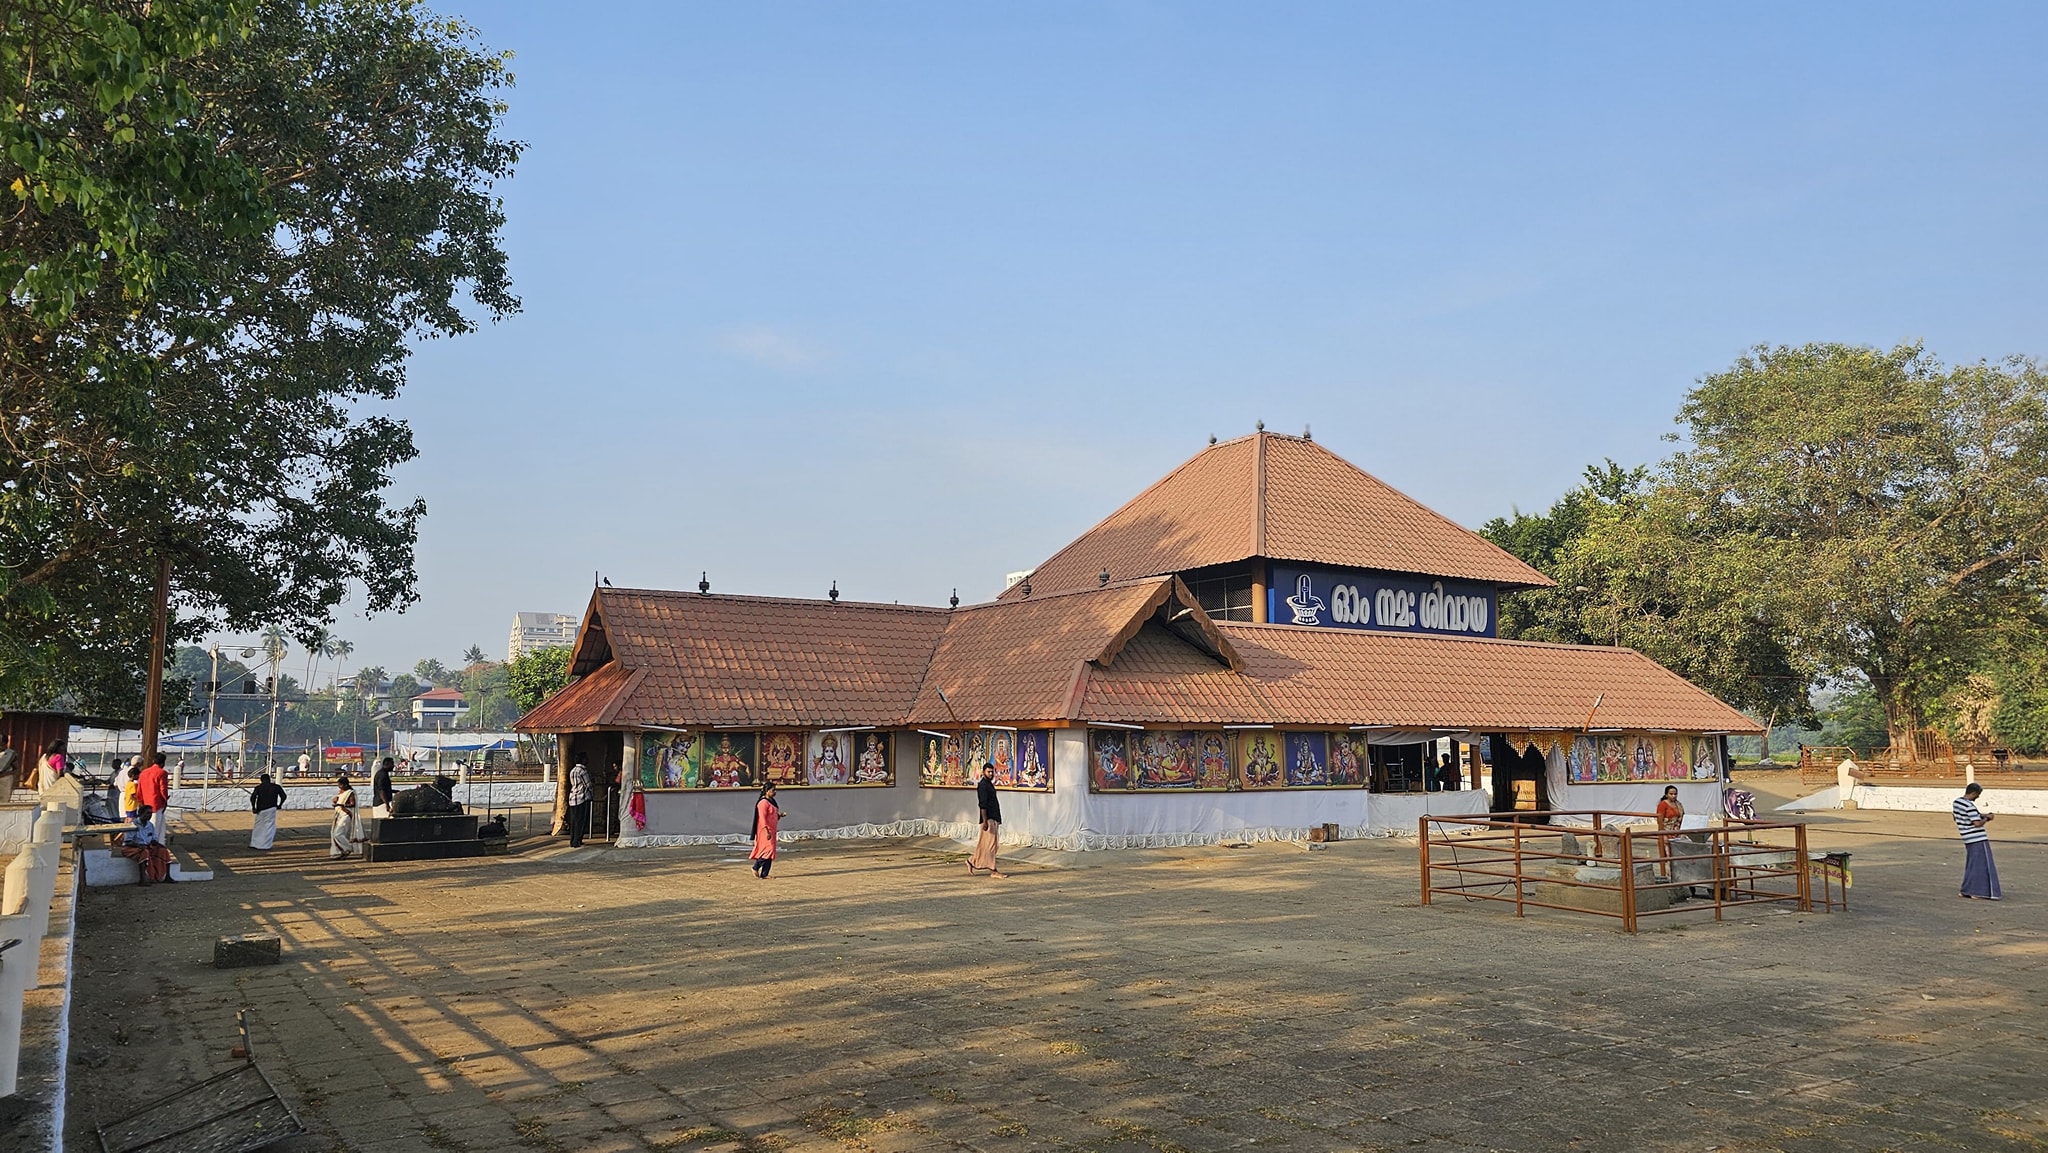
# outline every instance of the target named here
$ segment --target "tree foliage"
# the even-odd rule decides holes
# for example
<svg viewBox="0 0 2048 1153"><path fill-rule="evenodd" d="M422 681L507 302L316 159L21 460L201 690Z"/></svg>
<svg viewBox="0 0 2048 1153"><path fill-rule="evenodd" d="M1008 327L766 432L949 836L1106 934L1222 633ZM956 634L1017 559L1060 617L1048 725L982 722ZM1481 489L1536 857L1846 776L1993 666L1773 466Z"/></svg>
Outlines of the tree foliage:
<svg viewBox="0 0 2048 1153"><path fill-rule="evenodd" d="M520 715L530 712L550 696L564 688L568 682L568 666L571 650L566 647L555 646L540 649L523 654L507 666L511 696Z"/></svg>
<svg viewBox="0 0 2048 1153"><path fill-rule="evenodd" d="M1740 708L1783 717L1806 717L1809 676L1794 667L1769 618L1751 594L1751 575L1688 525L1647 467L1623 468L1610 460L1586 470L1584 483L1568 492L1545 513L1498 518L1481 528L1483 535L1558 581L1554 588L1529 590L1506 597L1500 611L1499 635L1511 638L1573 644L1617 644L1635 648Z"/></svg>
<svg viewBox="0 0 2048 1153"><path fill-rule="evenodd" d="M1651 471L1598 468L1546 514L1494 521L1483 532L1559 581L1559 588L1518 594L1501 610L1502 635L1580 643L1616 641L1634 646L1756 715L1809 718L1808 696L1816 686L1835 686L1838 727L1867 737L1870 709L1876 709L1893 744L1937 721L1960 734L2018 732L2036 707L2025 670L2040 648L2048 584L2048 377L2028 359L1945 367L1915 344L1886 350L1816 343L1754 350L1693 388L1678 415L1688 446Z"/></svg>
<svg viewBox="0 0 2048 1153"><path fill-rule="evenodd" d="M501 136L506 60L479 47L471 30L406 0L23 0L0 8L0 106L0 465L0 698L27 704L62 698L102 710L133 707L148 630L153 558L172 556L178 637L277 622L305 640L353 587L373 612L403 608L415 598L412 552L423 502L386 502L392 468L415 455L409 428L386 411L401 389L411 341L465 332L516 309L498 239L503 214L491 187L510 174L520 148Z"/></svg>
<svg viewBox="0 0 2048 1153"><path fill-rule="evenodd" d="M1916 344L1881 350L1822 343L1798 348L1759 348L1693 390L1680 414L1692 446L1668 463L1665 483L1679 524L1719 543L1719 552L1746 574L1777 635L1798 663L1828 677L1860 676L1877 696L1896 744L1930 723L1928 704L1959 684L2012 630L2038 627L2048 586L2041 563L2048 554L2048 376L2023 358L1945 368Z"/></svg>

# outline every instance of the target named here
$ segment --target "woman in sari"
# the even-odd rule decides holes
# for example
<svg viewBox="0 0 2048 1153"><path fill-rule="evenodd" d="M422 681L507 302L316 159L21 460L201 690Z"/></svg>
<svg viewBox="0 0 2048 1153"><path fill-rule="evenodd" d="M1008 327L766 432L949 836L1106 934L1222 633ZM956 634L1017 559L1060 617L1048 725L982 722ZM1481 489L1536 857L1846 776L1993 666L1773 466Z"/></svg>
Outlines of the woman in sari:
<svg viewBox="0 0 2048 1153"><path fill-rule="evenodd" d="M772 781L763 785L755 810L752 838L751 858L755 875L760 879L767 879L777 852L777 836L781 811L775 798L776 786Z"/></svg>
<svg viewBox="0 0 2048 1153"><path fill-rule="evenodd" d="M357 799L348 776L344 774L337 778L337 791L331 802L335 815L331 837L330 858L348 858L354 854L356 842L355 820Z"/></svg>

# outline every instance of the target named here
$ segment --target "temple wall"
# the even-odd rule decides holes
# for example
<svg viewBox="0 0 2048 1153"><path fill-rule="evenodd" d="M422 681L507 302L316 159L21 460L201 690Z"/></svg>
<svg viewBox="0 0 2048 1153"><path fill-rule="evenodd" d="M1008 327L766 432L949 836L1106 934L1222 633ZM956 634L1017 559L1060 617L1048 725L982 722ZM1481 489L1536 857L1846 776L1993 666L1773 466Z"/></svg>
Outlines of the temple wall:
<svg viewBox="0 0 2048 1153"><path fill-rule="evenodd" d="M1071 850L1210 844L1225 841L1299 840L1309 827L1335 822L1346 837L1414 834L1422 814L1482 814L1488 806L1482 791L1415 794L1375 794L1359 789L1215 793L1096 794L1088 791L1085 730L1072 728L1056 731L1052 742L1054 790L1049 793L1003 790L1003 843ZM971 789L922 788L914 768L918 744L914 732L896 734L897 780L891 787L784 788L777 793L784 810L780 831L785 839L885 836L940 836L971 843L976 831L975 795ZM743 842L750 839L755 791L746 790L647 793L647 828L620 840L624 847ZM1602 807L1614 807L1614 791L1629 787L1609 786Z"/></svg>

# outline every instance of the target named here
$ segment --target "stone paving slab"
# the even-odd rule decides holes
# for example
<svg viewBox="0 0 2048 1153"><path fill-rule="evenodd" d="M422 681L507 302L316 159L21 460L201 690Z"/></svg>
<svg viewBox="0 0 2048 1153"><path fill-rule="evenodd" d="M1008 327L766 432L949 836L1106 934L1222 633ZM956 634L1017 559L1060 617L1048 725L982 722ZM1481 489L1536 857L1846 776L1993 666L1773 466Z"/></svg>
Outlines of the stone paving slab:
<svg viewBox="0 0 2048 1153"><path fill-rule="evenodd" d="M1285 844L1020 860L1010 882L966 878L954 859L914 843L840 842L791 855L765 884L715 855L603 850L408 864L328 862L317 818L292 814L272 854L246 851L246 815L211 814L187 834L219 868L211 884L90 891L81 908L74 1044L107 1059L72 1071L71 1140L78 1148L118 1108L229 1066L236 1008L249 1007L257 1054L312 1131L284 1150L1036 1150L1183 1153L1247 1149L1697 1151L2041 1150L2048 1141L2048 822L2005 820L1995 850L2011 898L1997 905L1954 898L1961 853L1940 814L1840 813L1813 818L1813 843L1856 852L1851 913L1746 913L1723 924L1652 921L1632 938L1608 922L1457 901L1418 905L1412 842L1341 842L1313 854ZM259 970L212 970L212 939L246 931L282 935L284 963Z"/></svg>

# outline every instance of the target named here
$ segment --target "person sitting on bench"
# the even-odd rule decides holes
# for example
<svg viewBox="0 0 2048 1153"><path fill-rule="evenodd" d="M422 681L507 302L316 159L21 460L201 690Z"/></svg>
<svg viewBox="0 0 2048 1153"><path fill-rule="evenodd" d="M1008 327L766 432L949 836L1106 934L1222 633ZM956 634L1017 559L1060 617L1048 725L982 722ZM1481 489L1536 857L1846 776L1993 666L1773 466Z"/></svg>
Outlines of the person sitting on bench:
<svg viewBox="0 0 2048 1153"><path fill-rule="evenodd" d="M136 813L136 830L122 835L120 850L122 855L137 862L141 875L139 884L147 885L168 880L172 857L150 820L153 813L150 805L140 804Z"/></svg>

